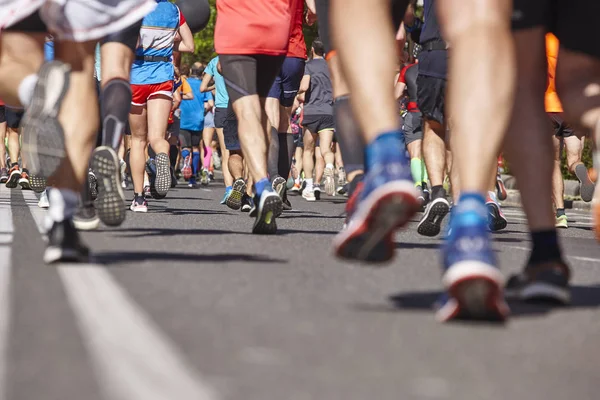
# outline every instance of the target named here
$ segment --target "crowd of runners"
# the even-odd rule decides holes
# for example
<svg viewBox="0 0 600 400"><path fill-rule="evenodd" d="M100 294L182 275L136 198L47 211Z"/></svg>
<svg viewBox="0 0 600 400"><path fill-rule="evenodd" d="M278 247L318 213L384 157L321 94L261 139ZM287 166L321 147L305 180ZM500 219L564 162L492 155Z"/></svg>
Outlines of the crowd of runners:
<svg viewBox="0 0 600 400"><path fill-rule="evenodd" d="M2 52L0 71L0 142L0 181L8 187L39 191L39 206L48 209L46 263L87 261L90 253L77 231L96 229L100 223L113 227L152 208L152 199L162 199L176 186L220 185L214 170L221 170L224 183L222 205L250 214L255 234L277 234L277 217L306 201L318 201L322 195L347 196L345 224L332 242L336 256L369 264L387 262L395 256L394 233L420 212L417 233L427 237L442 236L443 282L447 294L438 303L437 318L505 319L509 313L504 297L513 296L524 301L545 299L568 304L570 270L560 249L557 228L567 228L560 163L562 150L566 148L568 168L578 177L583 201L595 201L596 232L600 232L600 194L581 159L585 137L600 145L600 31L591 19L600 9L597 0L582 0L568 6L549 0L426 0L419 18L414 0L216 0L215 59L181 63L182 53L195 53L193 33L206 26L210 11L207 1L124 0L119 2L100 0L13 0L0 3ZM507 196L500 173L505 156L517 179L531 234L532 250L522 273L505 280L493 253L491 233L507 228L500 204ZM319 36L307 47L302 25L318 22ZM133 197L126 200L124 189L133 187ZM441 223L450 215L446 230Z"/></svg>

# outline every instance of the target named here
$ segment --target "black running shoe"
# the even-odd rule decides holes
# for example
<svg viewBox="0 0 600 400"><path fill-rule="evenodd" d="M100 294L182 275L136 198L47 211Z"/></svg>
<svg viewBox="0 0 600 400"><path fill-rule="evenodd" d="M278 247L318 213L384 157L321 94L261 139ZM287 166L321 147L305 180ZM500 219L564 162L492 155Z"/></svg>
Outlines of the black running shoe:
<svg viewBox="0 0 600 400"><path fill-rule="evenodd" d="M314 184L313 187L314 197L315 195L316 200L320 200L321 196L321 188L319 184Z"/></svg>
<svg viewBox="0 0 600 400"><path fill-rule="evenodd" d="M96 183L97 200L95 204L100 219L105 225L112 226L120 226L125 219L126 215L126 199L121 184L120 163L117 155L111 147L106 146L102 146L95 149L92 155L91 164L93 169L97 175L94 176ZM91 174L90 176L90 187L91 185Z"/></svg>
<svg viewBox="0 0 600 400"><path fill-rule="evenodd" d="M242 200L244 195L246 191L246 182L241 178L237 178L233 184L232 189L226 201L226 205L230 208L234 210L239 210L242 205Z"/></svg>
<svg viewBox="0 0 600 400"><path fill-rule="evenodd" d="M59 223L55 221L47 234L48 242L44 255L44 261L48 264L62 262L87 262L89 259L89 250L82 242L78 232L74 225L72 220L68 219Z"/></svg>
<svg viewBox="0 0 600 400"><path fill-rule="evenodd" d="M244 212L250 212L254 206L253 198L245 193L243 194L242 200L241 211Z"/></svg>
<svg viewBox="0 0 600 400"><path fill-rule="evenodd" d="M276 217L282 213L282 201L278 194L267 187L259 198L255 198L256 210L256 218L252 232L256 234L275 234L277 231Z"/></svg>
<svg viewBox="0 0 600 400"><path fill-rule="evenodd" d="M98 194L98 181L96 176L93 170L89 168L88 173L88 187L90 196L93 201L97 200Z"/></svg>
<svg viewBox="0 0 600 400"><path fill-rule="evenodd" d="M285 189L283 194L282 201L283 210L285 211L289 211L292 210L292 206L288 198L287 193L287 189Z"/></svg>
<svg viewBox="0 0 600 400"><path fill-rule="evenodd" d="M168 155L165 153L158 153L154 159L156 167L156 175L154 180L151 180L151 187L152 197L156 199L160 199L165 198L167 194L171 184L170 161Z"/></svg>
<svg viewBox="0 0 600 400"><path fill-rule="evenodd" d="M523 301L538 302L551 302L566 305L570 303L571 296L569 287L570 271L569 267L561 260L531 265L527 265L522 273L511 276L506 283L505 292L506 297Z"/></svg>
<svg viewBox="0 0 600 400"><path fill-rule="evenodd" d="M73 217L73 224L77 230L88 231L94 230L98 228L100 220L97 215L96 210L93 203L90 203L82 205L79 207L76 213Z"/></svg>
<svg viewBox="0 0 600 400"><path fill-rule="evenodd" d="M450 206L448 202L445 198L441 197L432 201L426 208L422 218L418 225L417 232L421 235L431 237L437 236L440 233L443 220L450 210Z"/></svg>
<svg viewBox="0 0 600 400"><path fill-rule="evenodd" d="M58 167L65 156L64 131L58 119L61 104L69 87L70 66L60 61L51 61L43 64L38 73L38 80L34 88L31 105L26 109L22 122L22 149L24 157L27 161L32 174L46 178L52 175Z"/></svg>
<svg viewBox="0 0 600 400"><path fill-rule="evenodd" d="M7 182L6 183L6 187L11 189L17 187L20 179L21 179L21 171L18 165L16 164L10 168L9 173L9 178Z"/></svg>
<svg viewBox="0 0 600 400"><path fill-rule="evenodd" d="M29 179L30 186L33 191L37 193L41 193L45 190L47 186L47 182L45 178L39 175L31 175L30 174Z"/></svg>

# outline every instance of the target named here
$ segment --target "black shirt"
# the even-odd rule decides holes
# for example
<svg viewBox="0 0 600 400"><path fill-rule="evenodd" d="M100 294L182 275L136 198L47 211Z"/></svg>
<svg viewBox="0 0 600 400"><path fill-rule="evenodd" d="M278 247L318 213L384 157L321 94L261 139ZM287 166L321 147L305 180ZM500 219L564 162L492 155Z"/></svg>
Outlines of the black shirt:
<svg viewBox="0 0 600 400"><path fill-rule="evenodd" d="M427 42L443 41L443 39L437 16L436 5L436 0L424 0L424 24L421 32L420 43L424 45L424 50L418 55L419 63L419 74L429 76L446 79L447 73L447 68L448 50L425 50Z"/></svg>

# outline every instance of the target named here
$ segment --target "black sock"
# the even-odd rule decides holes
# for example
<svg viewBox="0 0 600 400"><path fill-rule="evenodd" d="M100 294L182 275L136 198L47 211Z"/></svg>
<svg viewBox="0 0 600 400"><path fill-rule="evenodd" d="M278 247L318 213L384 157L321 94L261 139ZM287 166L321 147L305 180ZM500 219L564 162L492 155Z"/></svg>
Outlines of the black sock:
<svg viewBox="0 0 600 400"><path fill-rule="evenodd" d="M101 91L100 99L101 105L102 141L102 145L110 147L117 151L120 145L121 139L124 132L131 106L132 94L129 81L117 78L109 81Z"/></svg>
<svg viewBox="0 0 600 400"><path fill-rule="evenodd" d="M334 108L336 128L336 136L340 149L346 172L348 174L358 170L364 170L364 156L365 146L363 141L358 123L354 117L351 107L349 96L336 97L334 104Z"/></svg>
<svg viewBox="0 0 600 400"><path fill-rule="evenodd" d="M351 197L359 183L363 181L365 175L361 174L357 174L354 178L353 180L348 183L348 196Z"/></svg>
<svg viewBox="0 0 600 400"><path fill-rule="evenodd" d="M292 159L294 151L293 135L283 132L284 133L278 132L279 144L278 172L284 179L288 178L290 172Z"/></svg>
<svg viewBox="0 0 600 400"><path fill-rule="evenodd" d="M178 155L179 154L179 150L177 146L175 145L170 145L169 154L170 164L173 169L175 169Z"/></svg>
<svg viewBox="0 0 600 400"><path fill-rule="evenodd" d="M531 232L532 249L528 264L531 265L549 261L559 260L562 258L561 251L559 246L557 232L555 228L550 230L544 231Z"/></svg>
<svg viewBox="0 0 600 400"><path fill-rule="evenodd" d="M556 211L556 217L559 217L565 215L565 209L563 208L557 208Z"/></svg>
<svg viewBox="0 0 600 400"><path fill-rule="evenodd" d="M271 182L278 174L279 146L280 148L278 132L276 128L271 127L270 136L270 142L268 150L267 163L267 171L269 175Z"/></svg>
<svg viewBox="0 0 600 400"><path fill-rule="evenodd" d="M446 191L442 185L431 186L431 194L432 200L434 200L440 198L445 198L446 196Z"/></svg>

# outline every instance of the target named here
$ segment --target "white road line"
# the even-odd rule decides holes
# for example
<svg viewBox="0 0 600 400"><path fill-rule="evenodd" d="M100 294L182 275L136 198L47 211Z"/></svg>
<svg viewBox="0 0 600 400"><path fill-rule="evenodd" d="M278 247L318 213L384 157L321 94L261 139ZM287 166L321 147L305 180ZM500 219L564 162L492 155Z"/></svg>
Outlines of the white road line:
<svg viewBox="0 0 600 400"><path fill-rule="evenodd" d="M10 190L1 184L0 189L0 400L7 400L7 395L6 390L7 386L6 381L6 372L8 351L7 347L11 306L10 290L11 268L11 250L14 228L12 220L12 214L10 200Z"/></svg>
<svg viewBox="0 0 600 400"><path fill-rule="evenodd" d="M201 378L187 361L181 352L144 311L126 292L102 265L86 264L84 265L59 265L58 270L70 304L77 319L78 325L95 370L96 376L107 400L215 400L218 396ZM33 215L39 212L36 203L32 201L26 201ZM43 218L35 219L39 229L43 229Z"/></svg>
<svg viewBox="0 0 600 400"><path fill-rule="evenodd" d="M568 255L567 253L567 258L569 258L575 260L587 262L591 262L600 263L600 258L593 258L576 256ZM517 246L503 246L503 248L507 248L526 251L530 251L530 248Z"/></svg>

